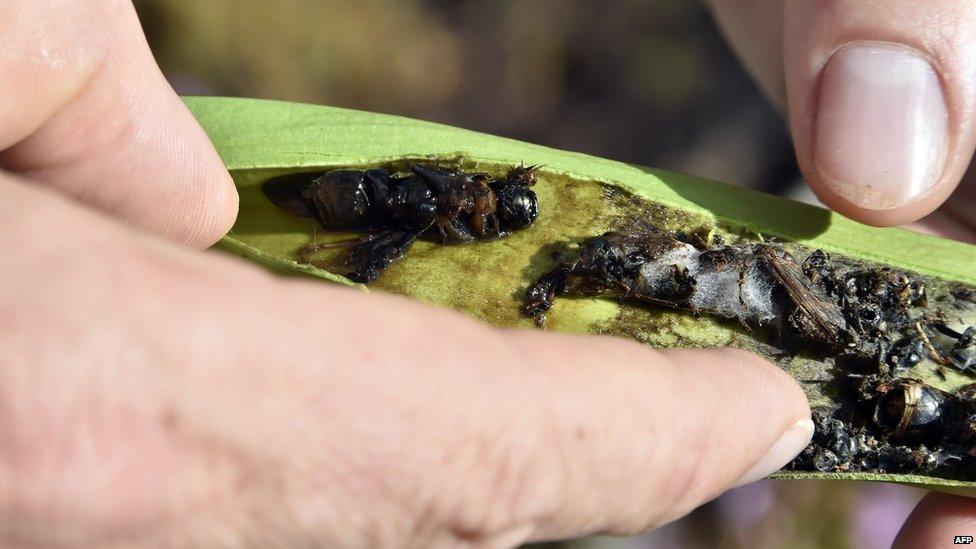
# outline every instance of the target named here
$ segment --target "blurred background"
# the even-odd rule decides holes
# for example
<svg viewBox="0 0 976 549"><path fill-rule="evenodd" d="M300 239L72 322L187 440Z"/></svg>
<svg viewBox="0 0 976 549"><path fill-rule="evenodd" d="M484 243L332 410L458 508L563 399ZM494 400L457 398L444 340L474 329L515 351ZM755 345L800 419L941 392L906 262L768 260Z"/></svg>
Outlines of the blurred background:
<svg viewBox="0 0 976 549"><path fill-rule="evenodd" d="M690 0L617 0L609 3L568 0L152 0L135 0L148 40L165 74L179 93L257 97L324 104L420 118L560 148L717 179L770 192L811 199L801 183L785 124L738 64L702 5ZM602 537L546 546L579 549L698 547L887 547L921 493L912 489L885 485L763 481L728 493L676 523L646 535L626 539Z"/></svg>

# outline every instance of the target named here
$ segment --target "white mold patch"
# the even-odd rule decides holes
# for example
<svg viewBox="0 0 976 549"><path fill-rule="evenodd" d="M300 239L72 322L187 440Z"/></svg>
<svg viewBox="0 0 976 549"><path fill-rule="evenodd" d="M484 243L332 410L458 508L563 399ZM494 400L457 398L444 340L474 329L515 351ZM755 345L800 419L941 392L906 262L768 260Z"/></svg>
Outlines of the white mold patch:
<svg viewBox="0 0 976 549"><path fill-rule="evenodd" d="M649 295L661 294L667 287L672 286L675 273L682 271L695 281L688 303L691 308L727 318L734 318L751 325L764 325L777 316L777 312L773 297L774 283L766 271L762 269L749 251L736 249L736 261L724 264L722 268L717 268L714 261L701 261L702 251L687 243L676 242L674 248L643 264L640 271L638 284L647 291Z"/></svg>

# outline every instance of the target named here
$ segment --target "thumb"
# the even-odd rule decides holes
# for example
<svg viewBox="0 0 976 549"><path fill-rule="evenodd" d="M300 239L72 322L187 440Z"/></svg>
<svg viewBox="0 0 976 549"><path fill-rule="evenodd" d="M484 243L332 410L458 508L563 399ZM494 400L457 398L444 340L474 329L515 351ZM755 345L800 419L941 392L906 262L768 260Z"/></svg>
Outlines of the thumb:
<svg viewBox="0 0 976 549"><path fill-rule="evenodd" d="M532 360L550 370L547 399L539 399L542 415L550 418L557 434L553 452L567 469L559 510L534 525L534 540L599 532L626 534L655 528L682 516L730 488L757 480L783 467L808 444L814 430L806 398L796 382L779 368L749 353L729 349L649 351L640 345L611 339L597 340L561 336L561 342L548 333L543 339L525 344Z"/></svg>
<svg viewBox="0 0 976 549"><path fill-rule="evenodd" d="M925 2L898 0L884 2L799 0L784 3L785 72L790 121L800 167L814 191L828 206L849 217L875 225L897 225L917 220L939 207L958 185L971 159L976 141L972 120L976 106L976 60L969 45L976 39L976 5L965 1Z"/></svg>

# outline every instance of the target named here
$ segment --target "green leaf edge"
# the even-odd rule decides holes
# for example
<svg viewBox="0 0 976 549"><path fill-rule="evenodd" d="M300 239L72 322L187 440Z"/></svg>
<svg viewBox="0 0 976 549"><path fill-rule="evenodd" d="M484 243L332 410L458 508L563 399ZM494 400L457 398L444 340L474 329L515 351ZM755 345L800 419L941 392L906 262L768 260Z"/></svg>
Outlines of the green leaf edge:
<svg viewBox="0 0 976 549"><path fill-rule="evenodd" d="M849 256L885 263L946 279L976 285L976 246L893 228L870 227L815 206L690 175L657 170L409 118L332 107L256 99L213 97L184 97L185 103L210 137L228 170L347 166L385 162L407 157L448 158L462 156L477 162L543 164L546 169L580 179L613 183L636 195L755 232L779 236ZM787 480L847 480L892 482L976 497L976 481L961 481L914 475L863 473L823 473L779 472L768 478ZM365 287L333 273L265 253L228 235L217 245L226 251L249 259L282 274L302 273L348 286Z"/></svg>
<svg viewBox="0 0 976 549"><path fill-rule="evenodd" d="M302 274L317 277L335 283L359 288L365 291L367 286L354 282L343 276L296 261L281 258L244 243L230 236L224 236L218 244L220 248L227 252L253 261L281 274Z"/></svg>
<svg viewBox="0 0 976 549"><path fill-rule="evenodd" d="M829 473L807 472L787 472L772 473L768 478L775 480L831 480L880 482L887 482L911 486L971 497L976 497L976 482L944 479L919 475L868 473L864 472Z"/></svg>

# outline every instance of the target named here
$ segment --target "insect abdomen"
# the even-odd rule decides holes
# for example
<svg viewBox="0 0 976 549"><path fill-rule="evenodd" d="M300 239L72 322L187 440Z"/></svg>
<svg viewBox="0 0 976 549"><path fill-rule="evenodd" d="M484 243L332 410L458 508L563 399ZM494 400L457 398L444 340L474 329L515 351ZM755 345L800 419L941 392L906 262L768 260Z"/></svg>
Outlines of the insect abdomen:
<svg viewBox="0 0 976 549"><path fill-rule="evenodd" d="M364 179L364 172L353 170L335 170L315 178L303 192L303 196L314 205L314 216L325 230L359 230L368 228L372 212L371 203Z"/></svg>
<svg viewBox="0 0 976 549"><path fill-rule="evenodd" d="M735 248L704 252L689 244L670 239L671 248L641 265L637 283L637 290L651 297L670 302L676 300L670 291L676 273L694 282L686 285L689 291L682 297L683 306L727 318L736 318L745 323L756 326L765 325L778 314L777 306L772 297L773 282L752 264L750 250ZM728 262L716 261L713 256L722 251L731 251L727 258Z"/></svg>

